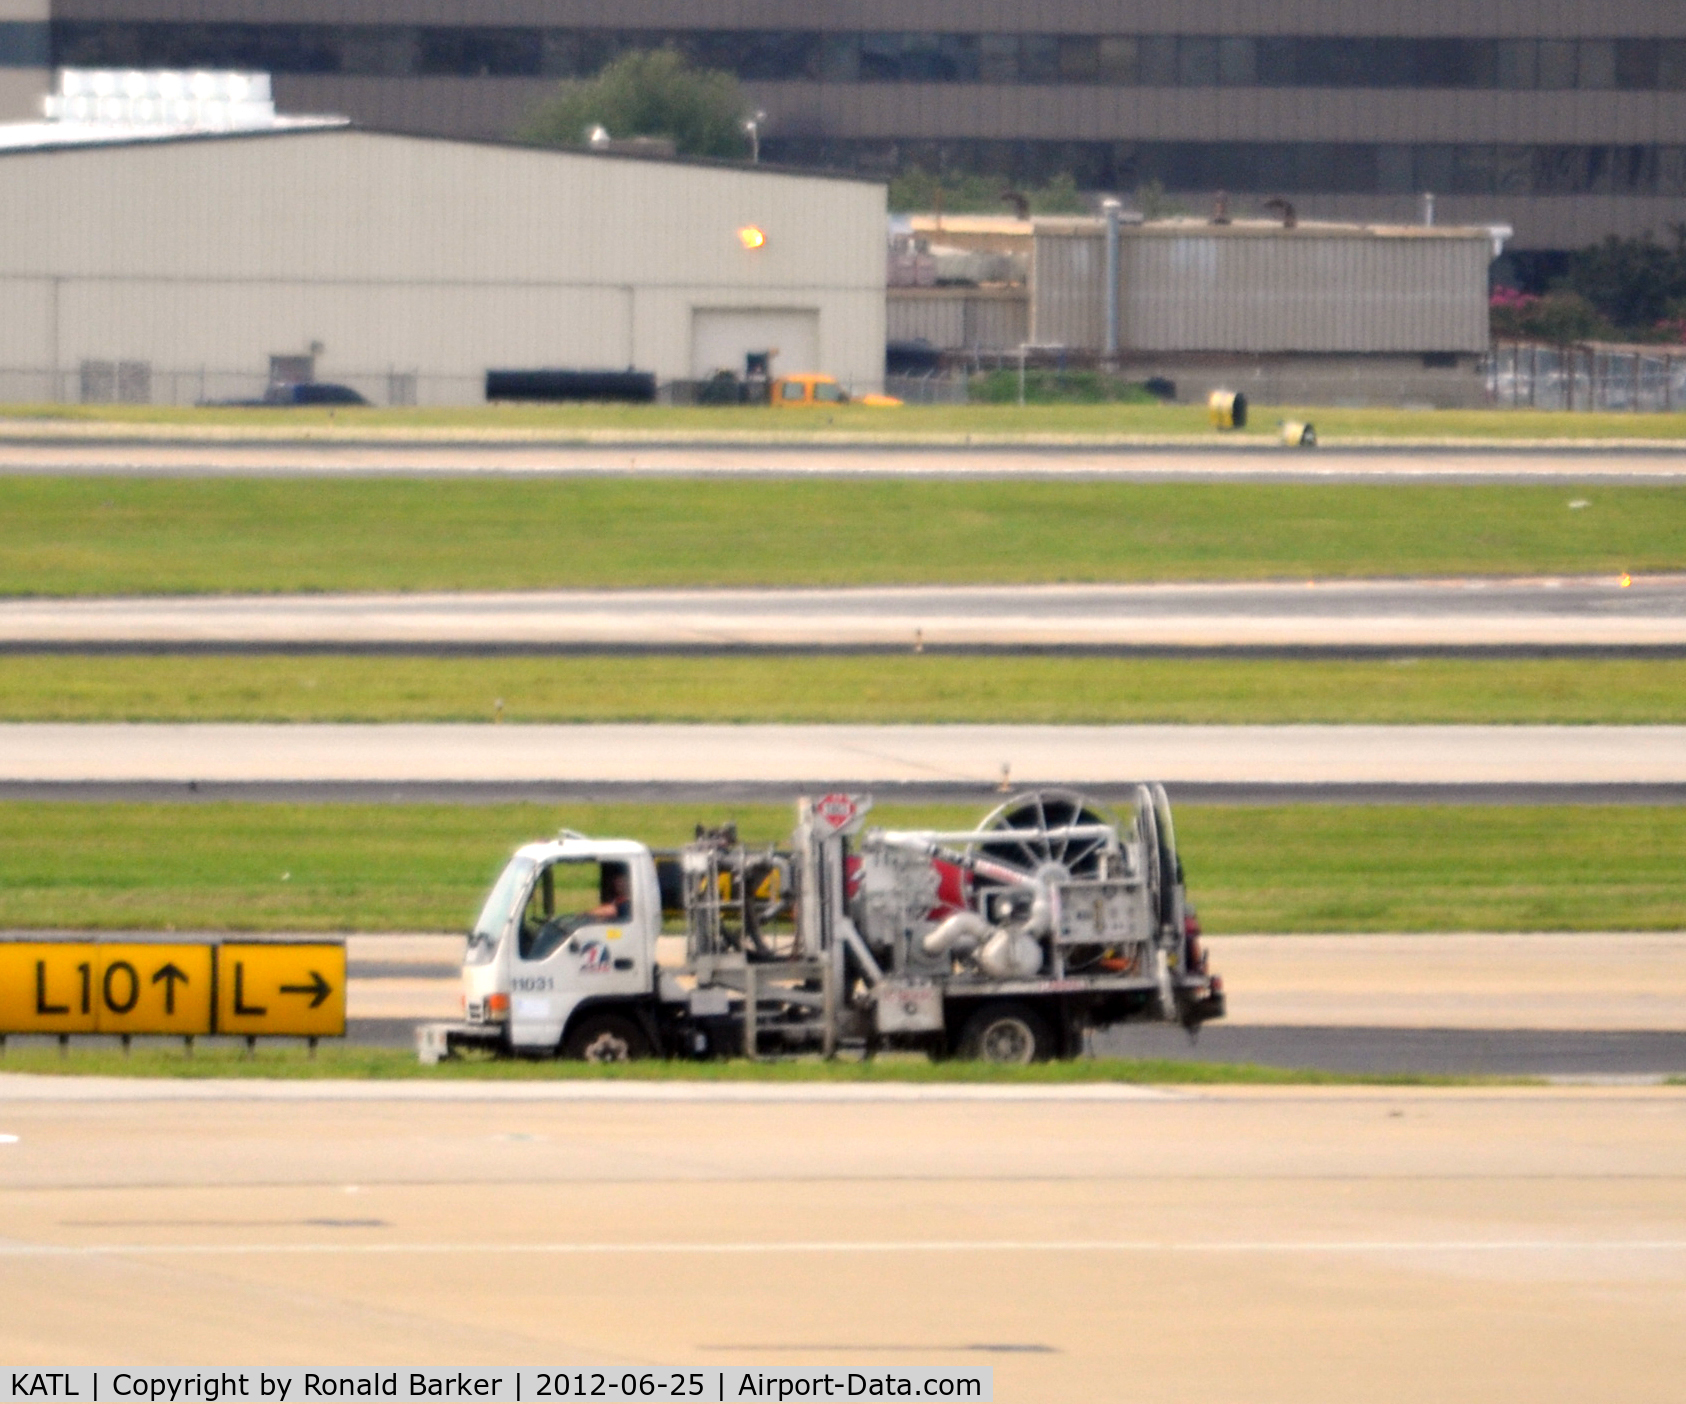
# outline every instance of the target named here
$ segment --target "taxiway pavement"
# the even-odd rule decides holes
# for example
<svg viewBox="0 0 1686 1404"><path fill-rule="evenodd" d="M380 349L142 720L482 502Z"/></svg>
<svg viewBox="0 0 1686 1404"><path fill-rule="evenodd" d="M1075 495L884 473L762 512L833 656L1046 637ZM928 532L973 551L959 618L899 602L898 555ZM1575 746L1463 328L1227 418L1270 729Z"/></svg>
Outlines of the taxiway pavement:
<svg viewBox="0 0 1686 1404"><path fill-rule="evenodd" d="M1671 1088L1427 1089L877 1088L163 1082L0 1078L0 1292L0 1354L13 1358L207 1367L256 1358L278 1365L992 1365L998 1400L1444 1401L1657 1401L1675 1398L1686 1361L1678 1314L1686 1277L1686 1091Z"/></svg>
<svg viewBox="0 0 1686 1404"><path fill-rule="evenodd" d="M1051 436L1043 442L985 442L984 437L946 442L847 441L804 435L744 442L697 434L690 442L645 440L547 442L465 433L358 439L330 432L172 436L170 427L20 426L14 423L0 432L0 473L277 476L484 475L1085 479L1139 481L1217 481L1670 482L1686 479L1686 458L1677 447L1655 441L1496 443L1378 443L1290 451L1268 438L1094 444Z"/></svg>
<svg viewBox="0 0 1686 1404"><path fill-rule="evenodd" d="M1609 577L1264 582L1207 584L370 594L0 600L0 649L282 649L441 651L852 649L987 648L1382 650L1417 649L1686 649L1686 575Z"/></svg>
<svg viewBox="0 0 1686 1404"><path fill-rule="evenodd" d="M1206 938L1213 969L1224 974L1230 1010L1221 1027L1294 1027L1603 1032L1670 1031L1686 1036L1686 933L1597 932L1211 936ZM348 940L348 1014L355 1019L448 1019L460 1017L460 935L352 935ZM665 952L665 963L682 962L682 948Z"/></svg>
<svg viewBox="0 0 1686 1404"><path fill-rule="evenodd" d="M788 783L793 786L919 783L1108 785L1151 777L1165 782L1259 784L1665 785L1686 782L1686 726L883 726L649 725L16 723L0 725L0 782L22 784L256 782L419 782Z"/></svg>

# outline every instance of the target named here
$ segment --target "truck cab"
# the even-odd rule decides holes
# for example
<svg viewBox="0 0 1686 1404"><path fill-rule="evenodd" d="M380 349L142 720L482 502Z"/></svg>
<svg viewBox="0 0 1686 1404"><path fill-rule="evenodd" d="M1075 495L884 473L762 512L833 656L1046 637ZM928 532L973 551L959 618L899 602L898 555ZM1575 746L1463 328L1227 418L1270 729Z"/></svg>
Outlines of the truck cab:
<svg viewBox="0 0 1686 1404"><path fill-rule="evenodd" d="M647 1055L655 1046L655 1031L638 1012L655 987L655 942L661 932L662 904L653 858L646 846L630 840L589 840L575 834L522 847L510 860L487 899L469 937L463 970L465 1019L514 1051L626 1057Z"/></svg>
<svg viewBox="0 0 1686 1404"><path fill-rule="evenodd" d="M769 392L770 403L776 408L811 408L853 403L871 407L896 407L904 403L896 397L879 394L868 394L852 398L833 376L817 373L797 373L779 377L772 381Z"/></svg>

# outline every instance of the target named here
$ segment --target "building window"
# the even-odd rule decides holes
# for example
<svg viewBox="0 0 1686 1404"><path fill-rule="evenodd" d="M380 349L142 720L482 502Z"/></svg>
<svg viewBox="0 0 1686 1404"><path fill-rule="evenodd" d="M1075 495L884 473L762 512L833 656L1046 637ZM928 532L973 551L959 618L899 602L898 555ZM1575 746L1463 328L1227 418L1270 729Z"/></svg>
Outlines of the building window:
<svg viewBox="0 0 1686 1404"><path fill-rule="evenodd" d="M1534 40L1499 41L1496 54L1496 86L1503 89L1530 90L1538 86L1538 45Z"/></svg>
<svg viewBox="0 0 1686 1404"><path fill-rule="evenodd" d="M1172 192L1228 191L1241 196L1332 194L1409 195L1424 191L1471 196L1686 195L1686 147L1610 146L1497 146L1488 144L1252 143L1198 142L1175 143L1000 141L896 142L773 138L764 148L771 160L884 172L915 164L932 171L988 173L1004 180L1040 184L1062 174L1072 176L1082 188L1129 190L1152 178Z"/></svg>
<svg viewBox="0 0 1686 1404"><path fill-rule="evenodd" d="M1577 86L1584 89L1610 89L1616 87L1616 44L1611 41L1582 41L1578 46Z"/></svg>
<svg viewBox="0 0 1686 1404"><path fill-rule="evenodd" d="M370 76L589 77L622 51L672 46L702 66L725 69L753 82L813 78L835 83L870 82L1343 88L1686 91L1686 39L1518 39L1130 34L1061 35L883 31L866 33L781 30L601 30L504 26L54 22L49 26L51 61L59 66L259 68L278 73L344 73ZM40 26L0 24L0 59L40 48Z"/></svg>
<svg viewBox="0 0 1686 1404"><path fill-rule="evenodd" d="M1254 86L1258 84L1256 42L1248 38L1226 37L1218 40L1218 82L1225 86Z"/></svg>
<svg viewBox="0 0 1686 1404"><path fill-rule="evenodd" d="M411 27L385 26L381 27L355 27L342 30L340 37L341 71L353 75L392 77L406 76L417 70L419 33Z"/></svg>
<svg viewBox="0 0 1686 1404"><path fill-rule="evenodd" d="M1657 84L1659 89L1667 91L1686 90L1686 42L1672 41L1655 44L1658 65Z"/></svg>
<svg viewBox="0 0 1686 1404"><path fill-rule="evenodd" d="M1019 45L1017 35L985 34L979 37L979 77L982 82L994 84L1012 84L1019 80Z"/></svg>
<svg viewBox="0 0 1686 1404"><path fill-rule="evenodd" d="M1024 35L1019 38L1018 49L1019 55L1018 72L1020 81L1028 83L1053 83L1059 81L1059 39L1051 36Z"/></svg>
<svg viewBox="0 0 1686 1404"><path fill-rule="evenodd" d="M1219 46L1216 38L1182 38L1177 43L1177 81L1180 86L1197 87L1217 86L1219 79Z"/></svg>
<svg viewBox="0 0 1686 1404"><path fill-rule="evenodd" d="M464 27L421 28L419 35L417 71L427 75L477 76L539 76L543 71L544 44L541 30L531 29Z"/></svg>
<svg viewBox="0 0 1686 1404"><path fill-rule="evenodd" d="M1539 42L1537 49L1538 86L1542 89L1566 89L1576 87L1576 44L1571 41L1548 40Z"/></svg>
<svg viewBox="0 0 1686 1404"><path fill-rule="evenodd" d="M1138 39L1138 65L1139 81L1144 87L1175 87L1177 80L1177 40L1170 36L1145 36Z"/></svg>

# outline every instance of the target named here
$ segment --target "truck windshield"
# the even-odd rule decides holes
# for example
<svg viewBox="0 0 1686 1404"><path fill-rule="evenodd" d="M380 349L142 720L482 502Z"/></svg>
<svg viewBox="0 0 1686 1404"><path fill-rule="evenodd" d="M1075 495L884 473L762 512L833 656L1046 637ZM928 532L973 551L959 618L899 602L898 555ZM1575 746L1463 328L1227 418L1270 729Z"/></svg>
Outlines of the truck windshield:
<svg viewBox="0 0 1686 1404"><path fill-rule="evenodd" d="M472 965L490 963L511 917L522 905L538 865L534 859L517 856L506 867L489 895L469 936L465 963Z"/></svg>

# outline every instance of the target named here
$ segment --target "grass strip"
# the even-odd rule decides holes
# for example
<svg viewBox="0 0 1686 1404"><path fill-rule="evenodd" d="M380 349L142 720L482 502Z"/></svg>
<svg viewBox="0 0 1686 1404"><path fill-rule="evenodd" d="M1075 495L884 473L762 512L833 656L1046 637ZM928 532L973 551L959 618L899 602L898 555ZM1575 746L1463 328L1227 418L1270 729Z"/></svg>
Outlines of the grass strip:
<svg viewBox="0 0 1686 1404"><path fill-rule="evenodd" d="M1686 487L1401 484L1175 483L890 480L384 479L324 480L0 476L0 595L63 595L301 591L1074 582L1472 574L1657 572L1686 567Z"/></svg>
<svg viewBox="0 0 1686 1404"><path fill-rule="evenodd" d="M0 805L0 928L343 931L465 930L496 873L515 845L567 826L599 836L635 837L657 846L688 840L696 823L735 819L751 843L785 839L793 813L784 805L306 805L241 803L109 804L14 802ZM1273 932L1686 930L1686 809L1612 806L1186 806L1177 808L1178 835L1192 898L1213 933ZM873 817L887 826L954 828L979 821L980 810L957 806L885 806Z"/></svg>
<svg viewBox="0 0 1686 1404"><path fill-rule="evenodd" d="M13 1043L0 1057L0 1072L48 1075L314 1080L341 1079L456 1081L647 1082L651 1081L858 1084L1067 1086L1075 1084L1451 1086L1527 1080L1408 1074L1354 1074L1242 1064L1150 1059L1082 1059L1020 1067L896 1056L865 1061L808 1057L752 1062L653 1061L605 1066L550 1060L496 1059L481 1054L423 1067L411 1051L323 1042L313 1058L296 1041L265 1041L250 1056L233 1044L199 1041L190 1055L177 1040L137 1040L126 1054L111 1040L77 1039L64 1051L37 1043Z"/></svg>
<svg viewBox="0 0 1686 1404"><path fill-rule="evenodd" d="M855 406L832 407L820 412L775 411L764 407L689 407L609 405L494 405L416 408L203 408L180 406L13 405L0 408L0 419L110 426L174 426L204 432L283 431L350 436L374 431L423 433L456 430L470 435L522 433L561 437L623 434L655 437L852 435L901 440L1054 436L1179 438L1212 433L1204 405L1114 404L972 404L961 406L907 406L891 411ZM1620 439L1686 439L1686 414L1573 413L1519 409L1403 409L1391 407L1256 406L1248 429L1233 438L1274 439L1280 420L1313 420L1322 439L1454 439L1575 442Z"/></svg>
<svg viewBox="0 0 1686 1404"><path fill-rule="evenodd" d="M1634 724L1686 722L1686 659L1536 659L1260 660L908 654L869 656L762 655L733 657L400 657L337 655L29 655L0 657L0 721L478 722L898 723L1089 724L1170 723L1255 724L1298 723Z"/></svg>

